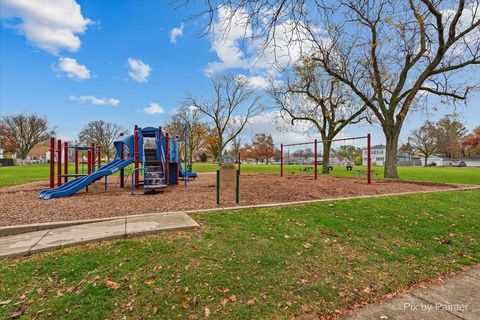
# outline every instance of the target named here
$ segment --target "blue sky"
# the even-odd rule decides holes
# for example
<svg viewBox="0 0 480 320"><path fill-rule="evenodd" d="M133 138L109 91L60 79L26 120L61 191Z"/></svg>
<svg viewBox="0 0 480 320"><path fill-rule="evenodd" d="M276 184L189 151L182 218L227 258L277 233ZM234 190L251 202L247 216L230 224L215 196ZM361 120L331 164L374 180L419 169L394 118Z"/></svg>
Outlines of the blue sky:
<svg viewBox="0 0 480 320"><path fill-rule="evenodd" d="M212 49L212 36L199 37L203 21L188 18L200 9L193 6L176 9L166 1L80 1L68 0L59 8L54 4L50 11L34 5L42 5L43 1L35 0L33 6L20 7L12 0L0 0L2 4L2 26L0 30L0 116L21 112L33 112L47 117L51 125L57 128L59 137L75 138L78 132L88 121L100 119L119 123L131 130L136 123L142 126L155 126L164 124L179 103L186 89L198 94L209 92L207 72L226 70L247 75L261 87L270 68L263 66L257 71L246 65L242 53L232 55L233 44L226 43L223 49ZM246 139L255 131L273 133L277 143L299 141L305 138L302 133L277 132L268 116L258 118L245 133ZM452 107L441 105L438 112L427 115L422 111L410 115L402 135L403 141L409 131L427 119L436 120L444 114L454 111ZM464 113L468 109L468 116L464 116L465 125L470 129L480 123L480 98L477 93L466 107L457 107L457 112ZM383 142L383 134L379 129L365 126L347 128L343 135L347 136L363 134L369 131L373 132L374 142ZM176 42L171 38L172 32L176 34ZM46 27L42 22L50 20Z"/></svg>

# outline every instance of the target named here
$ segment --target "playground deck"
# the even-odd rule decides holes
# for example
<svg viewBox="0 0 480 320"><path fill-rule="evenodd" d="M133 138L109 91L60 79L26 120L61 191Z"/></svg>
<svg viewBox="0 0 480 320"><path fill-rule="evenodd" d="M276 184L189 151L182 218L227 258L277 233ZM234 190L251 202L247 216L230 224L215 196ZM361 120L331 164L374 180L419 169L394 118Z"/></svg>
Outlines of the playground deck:
<svg viewBox="0 0 480 320"><path fill-rule="evenodd" d="M177 185L166 189L161 193L153 195L130 195L130 184L124 189L119 188L119 177L109 177L109 185L108 192L104 192L104 187L101 180L90 186L88 194L83 190L71 197L55 199L46 201L39 198L39 191L48 187L48 181L33 183L0 189L0 226L46 222L110 217L136 214L201 209L216 208L215 199L215 174L204 173L185 188L182 181ZM352 196L436 190L455 187L454 185L406 182L381 180L373 180L372 185L368 185L365 179L344 178L327 176L319 176L317 181L310 176L293 176L281 178L277 175L243 174L241 178L240 191L240 205L249 205L347 197ZM224 187L221 206L235 206L234 190L227 191Z"/></svg>

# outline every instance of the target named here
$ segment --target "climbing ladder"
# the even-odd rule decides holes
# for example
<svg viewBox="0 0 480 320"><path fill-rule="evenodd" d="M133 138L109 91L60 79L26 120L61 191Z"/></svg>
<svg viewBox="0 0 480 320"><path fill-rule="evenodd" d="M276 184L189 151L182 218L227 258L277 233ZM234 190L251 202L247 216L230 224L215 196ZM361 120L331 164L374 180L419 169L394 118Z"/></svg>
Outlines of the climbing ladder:
<svg viewBox="0 0 480 320"><path fill-rule="evenodd" d="M144 161L146 172L145 170L144 183L144 189L158 189L162 188L167 187L164 174L164 169L162 161L157 159L157 149L144 149L144 154L145 158Z"/></svg>

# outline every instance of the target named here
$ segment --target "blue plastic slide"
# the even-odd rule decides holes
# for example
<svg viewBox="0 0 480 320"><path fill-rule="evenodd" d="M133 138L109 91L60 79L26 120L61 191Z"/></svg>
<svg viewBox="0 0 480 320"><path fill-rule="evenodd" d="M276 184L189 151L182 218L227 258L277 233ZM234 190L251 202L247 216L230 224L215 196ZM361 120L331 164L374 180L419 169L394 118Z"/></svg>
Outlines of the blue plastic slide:
<svg viewBox="0 0 480 320"><path fill-rule="evenodd" d="M129 159L125 160L116 159L92 173L86 176L72 180L56 188L44 190L40 192L40 198L47 200L48 199L58 198L63 197L70 196L81 190L100 178L110 175L124 168L133 163L133 159Z"/></svg>
<svg viewBox="0 0 480 320"><path fill-rule="evenodd" d="M194 172L189 172L185 170L183 170L183 168L181 164L179 164L179 177L182 178L186 178L184 177L196 179L194 178L198 177L198 174Z"/></svg>

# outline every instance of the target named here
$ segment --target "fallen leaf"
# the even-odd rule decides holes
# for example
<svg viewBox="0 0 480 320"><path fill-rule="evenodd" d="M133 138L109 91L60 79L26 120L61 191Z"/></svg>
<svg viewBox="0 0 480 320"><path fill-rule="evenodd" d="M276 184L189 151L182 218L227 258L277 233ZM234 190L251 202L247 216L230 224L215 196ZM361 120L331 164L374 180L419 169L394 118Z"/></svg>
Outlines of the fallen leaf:
<svg viewBox="0 0 480 320"><path fill-rule="evenodd" d="M247 305L255 305L256 301L255 302L255 298L252 298L247 301Z"/></svg>
<svg viewBox="0 0 480 320"><path fill-rule="evenodd" d="M120 288L120 284L110 280L105 280L104 284L108 287L113 290L116 290Z"/></svg>
<svg viewBox="0 0 480 320"><path fill-rule="evenodd" d="M308 313L311 312L312 309L311 308L309 305L303 305L302 304L301 309L304 313Z"/></svg>
<svg viewBox="0 0 480 320"><path fill-rule="evenodd" d="M188 301L183 301L182 304L181 304L184 309L188 309L190 306L190 305Z"/></svg>
<svg viewBox="0 0 480 320"><path fill-rule="evenodd" d="M303 244L303 247L307 249L311 248L313 245L312 244L307 242L308 243Z"/></svg>
<svg viewBox="0 0 480 320"><path fill-rule="evenodd" d="M158 307L154 307L152 311L152 312L154 315L158 313Z"/></svg>
<svg viewBox="0 0 480 320"><path fill-rule="evenodd" d="M0 305L6 305L10 303L12 301L10 300L6 300L4 301L0 301Z"/></svg>
<svg viewBox="0 0 480 320"><path fill-rule="evenodd" d="M237 299L236 295L233 295L229 297L229 300L232 302L236 302L237 300Z"/></svg>
<svg viewBox="0 0 480 320"><path fill-rule="evenodd" d="M224 306L228 303L229 299L225 298L223 299L222 299L220 303L221 303L222 306Z"/></svg>
<svg viewBox="0 0 480 320"><path fill-rule="evenodd" d="M208 306L205 306L204 310L205 316L206 317L208 318L210 314L210 310Z"/></svg>
<svg viewBox="0 0 480 320"><path fill-rule="evenodd" d="M155 283L155 280L151 279L144 282L149 286L150 286Z"/></svg>
<svg viewBox="0 0 480 320"><path fill-rule="evenodd" d="M26 310L22 307L20 307L15 310L15 311L10 314L11 319L15 319L18 318L23 315L26 314Z"/></svg>

